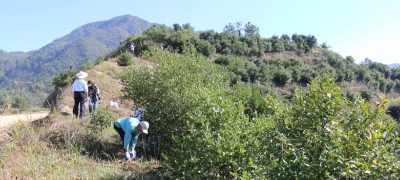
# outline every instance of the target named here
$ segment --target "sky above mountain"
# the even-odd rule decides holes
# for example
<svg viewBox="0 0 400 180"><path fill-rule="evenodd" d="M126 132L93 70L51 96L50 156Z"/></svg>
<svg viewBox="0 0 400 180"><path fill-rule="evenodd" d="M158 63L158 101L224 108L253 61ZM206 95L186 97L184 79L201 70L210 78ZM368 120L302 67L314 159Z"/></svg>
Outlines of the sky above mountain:
<svg viewBox="0 0 400 180"><path fill-rule="evenodd" d="M155 0L148 1L126 0L90 0L80 1L76 0L62 1L40 0L36 1L20 0L18 1L1 1L0 6L0 48L9 51L28 51L35 50L87 23L105 20L118 16L129 14L136 16L153 23L165 24L171 27L173 23L190 23L197 31L212 29L220 32L227 23L232 23L237 21L250 22L260 27L260 34L264 37L269 37L273 35L292 34L296 33L316 36L320 44L324 42L331 46L333 50L344 56L352 55L358 63L367 57L375 61L382 62L387 64L400 62L397 52L400 45L400 0L359 0L349 1L343 0L329 1L309 0L305 1L293 0L280 1L264 0L249 0L245 1L229 0L209 0L197 1L177 0L173 1Z"/></svg>

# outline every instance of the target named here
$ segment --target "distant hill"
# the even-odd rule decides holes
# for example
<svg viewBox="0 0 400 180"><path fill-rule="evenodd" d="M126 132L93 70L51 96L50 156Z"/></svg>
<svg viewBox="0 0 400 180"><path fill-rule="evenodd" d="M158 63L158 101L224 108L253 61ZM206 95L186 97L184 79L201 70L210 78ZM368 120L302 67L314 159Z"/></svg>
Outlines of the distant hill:
<svg viewBox="0 0 400 180"><path fill-rule="evenodd" d="M392 68L399 67L400 65L400 63L395 63L393 64L389 64L389 67Z"/></svg>
<svg viewBox="0 0 400 180"><path fill-rule="evenodd" d="M132 15L125 15L116 17L106 21L102 21L86 24L74 30L69 34L65 36L55 40L47 45L37 50L28 53L14 52L7 52L2 50L0 54L0 96L2 91L9 91L14 89L14 81L20 81L37 83L46 87L46 93L52 89L51 82L53 76L61 71L68 70L71 66L78 68L85 63L86 58L93 62L98 57L104 55L119 46L120 42L135 34L139 34L155 24L151 23Z"/></svg>

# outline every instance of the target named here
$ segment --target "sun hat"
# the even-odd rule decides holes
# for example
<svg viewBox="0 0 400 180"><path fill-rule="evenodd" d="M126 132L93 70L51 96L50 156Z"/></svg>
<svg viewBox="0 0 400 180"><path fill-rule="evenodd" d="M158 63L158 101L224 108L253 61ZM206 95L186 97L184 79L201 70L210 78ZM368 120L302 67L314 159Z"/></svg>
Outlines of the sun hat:
<svg viewBox="0 0 400 180"><path fill-rule="evenodd" d="M146 134L148 134L149 123L147 121L143 121L141 122L140 123L140 124L142 128L142 132Z"/></svg>
<svg viewBox="0 0 400 180"><path fill-rule="evenodd" d="M77 74L76 73L77 78L82 79L87 77L89 75L85 72L81 71Z"/></svg>

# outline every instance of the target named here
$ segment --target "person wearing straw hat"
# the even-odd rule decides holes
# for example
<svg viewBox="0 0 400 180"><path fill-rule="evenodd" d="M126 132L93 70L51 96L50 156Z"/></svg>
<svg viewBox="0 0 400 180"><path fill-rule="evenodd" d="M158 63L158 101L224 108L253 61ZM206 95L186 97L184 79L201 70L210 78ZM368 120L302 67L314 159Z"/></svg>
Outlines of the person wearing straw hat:
<svg viewBox="0 0 400 180"><path fill-rule="evenodd" d="M88 97L88 86L86 81L84 79L89 75L85 72L81 71L75 75L79 79L77 79L74 81L72 90L74 94L74 100L73 115L74 113L75 117L78 117L78 109L80 109L79 117L82 118L84 115L85 108L84 103L87 101Z"/></svg>
<svg viewBox="0 0 400 180"><path fill-rule="evenodd" d="M115 120L114 124L114 128L118 133L122 141L125 154L125 159L128 160L134 159L136 156L135 147L137 143L139 136L141 133L148 134L149 123L146 121L139 121L138 119L131 117L126 117Z"/></svg>

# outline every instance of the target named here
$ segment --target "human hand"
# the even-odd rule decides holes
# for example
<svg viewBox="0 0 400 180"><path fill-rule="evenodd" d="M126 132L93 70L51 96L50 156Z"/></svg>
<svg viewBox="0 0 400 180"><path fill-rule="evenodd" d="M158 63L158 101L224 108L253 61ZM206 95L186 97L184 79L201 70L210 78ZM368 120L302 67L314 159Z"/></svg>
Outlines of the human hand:
<svg viewBox="0 0 400 180"><path fill-rule="evenodd" d="M129 152L125 152L125 158L126 160L130 160L131 159L130 154Z"/></svg>
<svg viewBox="0 0 400 180"><path fill-rule="evenodd" d="M136 158L136 151L132 150L130 153L130 158L132 159Z"/></svg>

